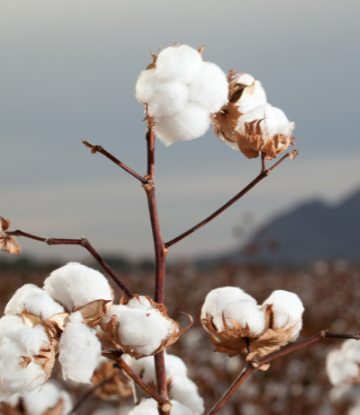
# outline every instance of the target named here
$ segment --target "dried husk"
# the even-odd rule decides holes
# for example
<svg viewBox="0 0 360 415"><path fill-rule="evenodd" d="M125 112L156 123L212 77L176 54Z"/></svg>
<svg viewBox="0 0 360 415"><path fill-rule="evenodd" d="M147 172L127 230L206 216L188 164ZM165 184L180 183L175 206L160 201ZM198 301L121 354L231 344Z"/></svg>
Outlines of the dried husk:
<svg viewBox="0 0 360 415"><path fill-rule="evenodd" d="M4 218L0 216L0 230L5 231L10 227L10 221L6 218Z"/></svg>
<svg viewBox="0 0 360 415"><path fill-rule="evenodd" d="M181 330L179 323L173 320L168 316L166 307L162 304L154 302L149 296L145 296L153 308L159 311L163 317L172 322L174 329L171 335L167 339L163 339L159 347L152 353L148 355L135 352L133 348L141 345L126 345L122 343L119 337L118 330L120 324L117 320L117 316L113 315L109 321L101 323L100 326L107 336L110 341L115 345L117 349L121 349L125 353L136 359L156 354L168 347L177 341L180 336L192 326L193 321L192 317L188 315L190 321L189 325ZM126 305L131 299L122 297L120 301L120 305ZM139 302L139 295L136 294L132 297L136 297Z"/></svg>
<svg viewBox="0 0 360 415"><path fill-rule="evenodd" d="M57 404L52 408L47 409L42 415L62 415L64 403L62 398L60 398ZM29 415L31 415L30 413Z"/></svg>
<svg viewBox="0 0 360 415"><path fill-rule="evenodd" d="M94 371L91 381L94 385L98 385L107 380L103 385L96 389L96 393L101 400L106 400L112 396L116 395L125 398L132 394L132 387L129 380L126 376L123 371L113 367L112 363L108 361L104 361L102 365Z"/></svg>
<svg viewBox="0 0 360 415"><path fill-rule="evenodd" d="M101 300L96 300L83 306L76 309L75 312L80 311L83 317L83 323L87 324L91 328L99 324L100 322L106 314L108 310L112 304L112 300L107 300L99 299ZM109 308L108 306L109 302L111 304Z"/></svg>
<svg viewBox="0 0 360 415"><path fill-rule="evenodd" d="M200 308L198 312L198 316L201 323L210 334L211 341L216 347L215 352L223 353L227 353L229 358L242 353L247 355L246 360L252 362L256 361L257 359L279 350L281 346L287 344L290 340L297 325L295 324L289 328L281 327L277 329L273 329L274 319L272 305L266 305L262 308L266 317L265 330L260 335L256 335L249 329L248 325L242 327L238 322L233 319L229 319L233 323L234 327L229 327L223 314L223 322L225 330L219 332L208 315L206 319L200 319ZM268 365L262 365L258 370L263 371L268 370Z"/></svg>

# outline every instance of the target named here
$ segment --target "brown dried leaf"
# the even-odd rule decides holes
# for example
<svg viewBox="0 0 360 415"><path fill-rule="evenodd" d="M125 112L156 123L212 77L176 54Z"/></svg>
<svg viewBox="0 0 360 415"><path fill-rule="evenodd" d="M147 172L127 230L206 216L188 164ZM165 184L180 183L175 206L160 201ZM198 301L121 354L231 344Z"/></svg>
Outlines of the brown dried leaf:
<svg viewBox="0 0 360 415"><path fill-rule="evenodd" d="M65 327L69 320L69 317L70 313L64 312L63 313L59 313L55 314L48 318L48 320L46 322L47 325L51 325L56 327L57 331L59 331L63 332L65 329Z"/></svg>
<svg viewBox="0 0 360 415"><path fill-rule="evenodd" d="M55 349L53 345L51 344L50 343L48 347L41 347L40 350L39 354L34 356L34 361L42 366L42 368L45 372L46 376L44 383L47 381L51 374L51 372L55 362Z"/></svg>
<svg viewBox="0 0 360 415"><path fill-rule="evenodd" d="M107 312L107 304L111 302L110 300L105 300L99 299L101 300L96 300L77 309L74 311L80 311L83 317L83 322L89 326L89 327L93 327L98 324L103 318Z"/></svg>
<svg viewBox="0 0 360 415"><path fill-rule="evenodd" d="M37 325L40 325L45 327L45 324L41 317L40 317L33 315L30 313L25 309L22 313L22 319L24 324L28 327L33 327Z"/></svg>
<svg viewBox="0 0 360 415"><path fill-rule="evenodd" d="M19 357L23 360L19 363L20 368L24 369L25 368L27 367L32 360L30 357L26 356L21 356Z"/></svg>
<svg viewBox="0 0 360 415"><path fill-rule="evenodd" d="M21 247L18 241L12 236L8 236L5 241L6 241L5 246L5 251L8 252L9 256L11 254L20 255L21 253Z"/></svg>
<svg viewBox="0 0 360 415"><path fill-rule="evenodd" d="M5 231L10 227L10 221L6 218L4 218L0 216L0 230Z"/></svg>
<svg viewBox="0 0 360 415"><path fill-rule="evenodd" d="M64 404L63 400L61 397L58 402L55 406L55 407L47 409L42 415L62 415Z"/></svg>

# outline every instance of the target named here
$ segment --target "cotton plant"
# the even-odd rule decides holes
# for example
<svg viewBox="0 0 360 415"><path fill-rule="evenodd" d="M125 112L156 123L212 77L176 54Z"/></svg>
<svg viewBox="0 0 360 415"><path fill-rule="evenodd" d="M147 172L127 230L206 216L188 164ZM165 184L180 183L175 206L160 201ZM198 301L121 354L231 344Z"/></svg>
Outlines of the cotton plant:
<svg viewBox="0 0 360 415"><path fill-rule="evenodd" d="M0 403L0 412L7 415L67 415L73 408L72 398L70 394L60 386L57 382L49 381L45 385L25 394L15 394L10 398Z"/></svg>
<svg viewBox="0 0 360 415"><path fill-rule="evenodd" d="M262 305L258 305L255 299L237 287L222 287L213 290L208 294L200 312L200 320L204 328L210 335L210 339L216 347L215 351L226 353L231 357L241 353L246 354L248 362L278 350L289 342L294 341L298 338L302 325L302 316L304 309L302 302L296 294L281 290L274 291ZM262 370L266 370L269 366L263 365Z"/></svg>
<svg viewBox="0 0 360 415"><path fill-rule="evenodd" d="M326 361L326 370L330 382L333 386L344 385L353 385L360 382L360 344L355 340L350 339L344 342L341 347L330 351L327 356Z"/></svg>
<svg viewBox="0 0 360 415"><path fill-rule="evenodd" d="M204 413L204 403L195 384L187 375L187 368L181 359L165 351L178 339L184 331L168 314L165 302L166 260L173 245L199 230L241 198L258 183L265 178L287 158L293 159L298 152L287 150L293 142L292 132L295 124L290 122L283 111L269 104L262 84L250 74L230 70L227 76L216 64L203 60L203 46L198 50L186 45L175 44L162 50L138 77L135 88L135 97L145 108L147 159L146 175L137 173L100 146L83 141L93 154L100 153L119 166L141 183L146 195L154 243L155 263L155 291L153 296L136 294L111 268L86 238L73 239L47 238L19 230L10 231L10 220L0 217L0 249L10 254L20 255L21 249L15 237L24 237L51 245L78 245L93 256L121 291L119 304L114 302L114 294L106 278L99 272L78 263L72 262L54 271L45 281L42 289L29 283L18 289L5 308L5 315L0 320L0 400L6 405L16 401L18 394L24 395L46 391L56 357L60 362L64 378L91 385L88 397L97 389L100 399L131 395L135 383L148 397L139 402L134 397L135 408L129 411L130 415L152 414L167 415L200 415ZM261 172L243 190L208 217L166 243L162 236L155 192L155 137L167 146L178 141L189 141L204 135L211 123L218 138L250 159L261 156ZM323 338L350 338L348 335L334 334L323 331L286 349L280 348L297 340L302 327L303 304L296 294L278 289L261 304L238 287L219 287L208 294L199 313L200 320L218 352L227 353L229 357L245 353L247 362L243 370L209 413L215 415L253 371L267 369L271 361ZM354 383L359 375L358 352L345 343L343 350L333 352L327 364L333 384L344 382ZM61 415L60 395L49 389L43 406L31 406L38 413L56 408L56 414ZM265 163L281 154L281 158L270 167ZM29 408L35 401L28 395ZM359 335L349 335L353 339L359 339Z"/></svg>

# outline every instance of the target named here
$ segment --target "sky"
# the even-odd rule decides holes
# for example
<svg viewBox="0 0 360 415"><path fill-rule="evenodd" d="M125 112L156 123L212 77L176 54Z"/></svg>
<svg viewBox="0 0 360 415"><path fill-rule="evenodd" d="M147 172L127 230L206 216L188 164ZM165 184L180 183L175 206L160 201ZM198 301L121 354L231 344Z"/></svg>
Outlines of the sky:
<svg viewBox="0 0 360 415"><path fill-rule="evenodd" d="M152 239L145 194L139 183L99 154L93 155L81 143L81 138L99 144L142 175L146 174L146 158L144 108L133 95L138 74L152 61L149 52L179 42L198 48L205 44L203 59L216 63L225 71L232 69L250 73L261 81L271 104L280 108L296 123L295 136L299 157L285 162L246 196L207 226L171 248L169 259L192 258L229 252L238 245L232 231L246 212L251 212L257 225L309 199L321 198L333 204L360 188L360 144L358 130L360 83L359 24L360 2L356 0L290 0L215 1L211 0L154 1L76 0L49 1L45 0L0 0L0 155L0 215L10 219L13 228L44 236L74 238L84 234L101 253L126 256L135 259L152 256ZM205 136L190 142L176 143L167 148L156 141L156 185L161 228L164 240L170 240L205 218L247 185L259 172L260 160L249 160L220 141L210 129ZM38 259L59 258L78 260L85 256L81 248L53 247L22 239L23 253Z"/></svg>

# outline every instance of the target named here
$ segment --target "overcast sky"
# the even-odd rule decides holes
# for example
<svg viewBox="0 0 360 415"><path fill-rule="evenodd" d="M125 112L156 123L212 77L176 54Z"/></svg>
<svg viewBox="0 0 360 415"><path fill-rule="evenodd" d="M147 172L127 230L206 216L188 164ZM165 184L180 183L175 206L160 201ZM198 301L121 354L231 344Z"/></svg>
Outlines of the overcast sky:
<svg viewBox="0 0 360 415"><path fill-rule="evenodd" d="M140 173L145 174L146 159L144 134L143 107L134 97L134 88L138 74L151 60L149 52L178 41L197 48L205 44L203 59L217 63L224 71L231 69L248 72L262 81L270 103L283 109L291 121L295 121L299 157L293 161L288 160L248 195L209 225L173 247L169 259L226 252L238 244L231 231L244 212L251 211L258 223L309 199L320 197L333 203L360 187L359 167L360 157L359 123L360 67L359 41L360 37L360 4L359 0L243 1L183 0L179 2L164 0L134 0L127 2L116 0L0 0L0 132L1 154L0 215L10 218L13 227L46 236L61 237L77 237L82 233L102 252L140 257L151 255L153 249L145 195L138 182L100 155L93 155L79 142L82 138L101 145ZM176 143L168 148L157 142L156 165L158 205L164 240L171 239L209 215L255 177L260 167L260 160L247 160L240 152L231 150L210 131L205 136L188 143ZM22 240L25 254L79 259L85 255L79 248L50 247Z"/></svg>

